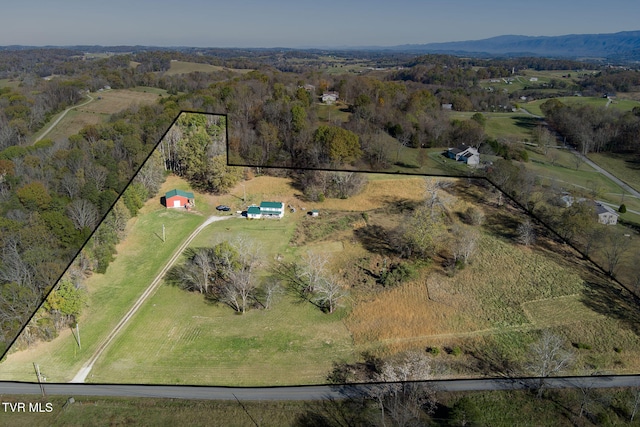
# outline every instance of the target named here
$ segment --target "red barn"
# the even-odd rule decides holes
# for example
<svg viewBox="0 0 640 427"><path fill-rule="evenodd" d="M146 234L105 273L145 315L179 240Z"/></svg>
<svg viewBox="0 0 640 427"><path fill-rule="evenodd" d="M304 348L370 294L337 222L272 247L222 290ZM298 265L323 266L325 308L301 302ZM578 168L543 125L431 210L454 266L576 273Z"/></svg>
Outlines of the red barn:
<svg viewBox="0 0 640 427"><path fill-rule="evenodd" d="M179 208L193 205L194 199L194 194L190 192L175 189L170 191L165 194L165 206L168 208Z"/></svg>

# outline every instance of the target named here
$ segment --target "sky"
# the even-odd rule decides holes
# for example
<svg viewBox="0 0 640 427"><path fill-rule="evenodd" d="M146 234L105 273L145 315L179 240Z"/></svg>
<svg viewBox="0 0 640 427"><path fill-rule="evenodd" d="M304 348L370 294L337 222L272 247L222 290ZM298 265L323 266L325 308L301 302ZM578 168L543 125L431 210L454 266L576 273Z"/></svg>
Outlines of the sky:
<svg viewBox="0 0 640 427"><path fill-rule="evenodd" d="M186 0L178 1L156 0L23 0L9 2L3 6L0 18L0 45L105 45L193 46L198 47L292 47L387 46L481 39L506 34L547 36L640 30L640 2L636 0L510 0L367 0L231 0L224 2L213 0Z"/></svg>

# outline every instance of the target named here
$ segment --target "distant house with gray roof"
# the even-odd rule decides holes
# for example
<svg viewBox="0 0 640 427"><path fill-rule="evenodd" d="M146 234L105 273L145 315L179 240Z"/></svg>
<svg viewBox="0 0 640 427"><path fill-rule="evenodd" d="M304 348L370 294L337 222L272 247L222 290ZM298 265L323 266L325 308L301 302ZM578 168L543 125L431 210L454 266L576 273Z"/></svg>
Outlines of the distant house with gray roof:
<svg viewBox="0 0 640 427"><path fill-rule="evenodd" d="M457 161L461 161L469 165L477 165L480 163L480 159L478 150L474 147L463 144L463 145L453 148L449 148L447 151L447 157L454 159Z"/></svg>
<svg viewBox="0 0 640 427"><path fill-rule="evenodd" d="M595 211L598 217L598 222L602 224L609 225L616 225L619 215L614 209L597 201L594 202L595 207Z"/></svg>

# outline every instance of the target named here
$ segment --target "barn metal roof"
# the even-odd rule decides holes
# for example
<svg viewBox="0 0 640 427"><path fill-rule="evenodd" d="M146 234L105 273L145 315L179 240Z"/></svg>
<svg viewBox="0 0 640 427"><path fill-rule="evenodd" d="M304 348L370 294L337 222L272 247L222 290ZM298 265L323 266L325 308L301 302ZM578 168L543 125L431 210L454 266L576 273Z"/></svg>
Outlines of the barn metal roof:
<svg viewBox="0 0 640 427"><path fill-rule="evenodd" d="M168 199L172 197L179 196L185 197L191 199L195 198L193 193L177 189L173 189L165 194L166 199Z"/></svg>

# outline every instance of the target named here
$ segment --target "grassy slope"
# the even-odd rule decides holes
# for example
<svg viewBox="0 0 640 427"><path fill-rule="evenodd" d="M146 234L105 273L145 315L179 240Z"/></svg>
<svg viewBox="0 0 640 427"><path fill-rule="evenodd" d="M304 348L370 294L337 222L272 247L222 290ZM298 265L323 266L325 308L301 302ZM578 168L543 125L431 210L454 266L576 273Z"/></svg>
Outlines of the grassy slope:
<svg viewBox="0 0 640 427"><path fill-rule="evenodd" d="M512 141L522 141L526 139L531 139L531 134L530 130L536 125L537 120L529 115L521 113L481 113L486 118L485 133L488 137L502 140L504 139ZM470 112L452 112L449 116L453 119L469 119L476 113Z"/></svg>
<svg viewBox="0 0 640 427"><path fill-rule="evenodd" d="M430 273L402 286L386 290L376 296L356 305L346 320L357 347L387 354L411 348L417 348L461 345L464 351L475 351L479 348L499 348L513 359L525 359L527 346L537 338L536 330L551 327L573 343L585 342L592 346L591 350L581 351L577 356L576 372L588 372L595 367L629 373L640 369L636 356L640 350L640 340L637 334L638 322L622 295L617 293L601 278L589 276L575 253L565 257L545 249L546 245L533 249L513 244L513 227L508 225L512 221L518 222L521 218L516 211L494 210L486 206L487 216L478 250L471 264L451 278L436 265ZM619 311L610 311L611 306L626 307ZM621 353L614 348L625 348Z"/></svg>
<svg viewBox="0 0 640 427"><path fill-rule="evenodd" d="M611 153L590 153L589 158L597 164L610 171L617 177L623 181L639 189L640 189L640 158L635 158L631 156Z"/></svg>

